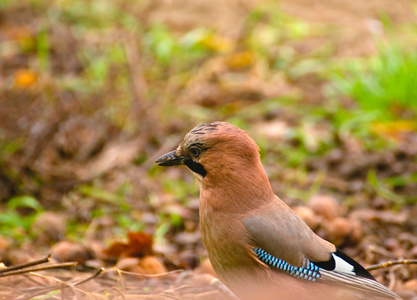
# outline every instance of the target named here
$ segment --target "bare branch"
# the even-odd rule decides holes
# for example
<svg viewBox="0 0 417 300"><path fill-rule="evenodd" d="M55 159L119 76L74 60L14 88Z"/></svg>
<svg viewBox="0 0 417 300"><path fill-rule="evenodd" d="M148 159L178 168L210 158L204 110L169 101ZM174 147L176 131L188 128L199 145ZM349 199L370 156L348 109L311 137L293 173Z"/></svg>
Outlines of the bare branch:
<svg viewBox="0 0 417 300"><path fill-rule="evenodd" d="M407 259L405 260L389 261L378 264L373 265L366 268L364 268L368 271L370 271L388 267L396 265L404 265L413 264L417 264L417 259Z"/></svg>
<svg viewBox="0 0 417 300"><path fill-rule="evenodd" d="M28 268L6 272L0 273L0 277L12 276L13 275L24 274L32 272L46 270L55 268L72 267L76 266L77 264L77 262L69 262L67 263L55 264L51 265L47 265L35 268Z"/></svg>
<svg viewBox="0 0 417 300"><path fill-rule="evenodd" d="M104 270L104 268L99 268L101 269L97 269L99 270L91 276L85 279L83 279L73 283L74 286L84 283L95 278L101 274Z"/></svg>
<svg viewBox="0 0 417 300"><path fill-rule="evenodd" d="M36 265L41 264L48 262L51 255L50 253L49 255L41 259L25 263L12 266L2 269L0 269L0 277L2 276L1 274L15 270L21 269Z"/></svg>

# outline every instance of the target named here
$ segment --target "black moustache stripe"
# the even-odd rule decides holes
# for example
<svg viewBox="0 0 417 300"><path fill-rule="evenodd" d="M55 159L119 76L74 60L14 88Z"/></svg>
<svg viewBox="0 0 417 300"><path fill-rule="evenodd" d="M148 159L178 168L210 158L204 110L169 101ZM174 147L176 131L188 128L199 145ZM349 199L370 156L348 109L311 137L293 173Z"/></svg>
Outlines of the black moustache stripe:
<svg viewBox="0 0 417 300"><path fill-rule="evenodd" d="M184 162L185 165L192 171L199 174L204 178L206 176L207 172L204 167L200 164L191 160L192 159L186 159Z"/></svg>

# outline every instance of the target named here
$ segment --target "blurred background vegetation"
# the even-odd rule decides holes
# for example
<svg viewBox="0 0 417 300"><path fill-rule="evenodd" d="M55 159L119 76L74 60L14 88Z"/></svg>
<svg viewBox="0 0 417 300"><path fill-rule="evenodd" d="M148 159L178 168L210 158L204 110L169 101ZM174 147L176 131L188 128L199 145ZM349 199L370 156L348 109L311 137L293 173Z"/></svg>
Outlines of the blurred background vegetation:
<svg viewBox="0 0 417 300"><path fill-rule="evenodd" d="M413 1L318 1L241 1L93 0L1 0L0 5L0 234L10 247L45 252L59 240L85 241L93 237L107 244L131 231L143 230L150 234L161 251L179 266L174 254L186 250L194 251L196 264L204 253L198 234L198 187L191 174L182 168L166 169L154 166L155 159L176 146L186 132L199 123L220 120L230 122L248 131L261 147L262 158L276 193L292 206L305 204L316 195L322 193L331 195L349 211L364 207L391 212L417 211L417 26ZM416 224L400 223L396 231L381 233L387 236L406 231L416 234ZM62 224L52 225L47 213L52 213ZM59 229L56 233L47 233L50 226ZM412 245L403 254L409 258ZM379 232L372 227L366 234ZM343 240L339 246L350 244Z"/></svg>

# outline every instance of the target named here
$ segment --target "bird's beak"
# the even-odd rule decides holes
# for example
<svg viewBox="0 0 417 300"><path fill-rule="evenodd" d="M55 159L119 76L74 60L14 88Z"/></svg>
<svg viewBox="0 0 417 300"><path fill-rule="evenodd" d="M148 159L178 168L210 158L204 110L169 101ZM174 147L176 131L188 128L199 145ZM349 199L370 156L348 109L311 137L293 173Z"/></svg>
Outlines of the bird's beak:
<svg viewBox="0 0 417 300"><path fill-rule="evenodd" d="M176 151L177 150L174 150L158 158L155 163L159 165L160 166L168 166L179 165L183 165L186 158L185 156L177 156Z"/></svg>

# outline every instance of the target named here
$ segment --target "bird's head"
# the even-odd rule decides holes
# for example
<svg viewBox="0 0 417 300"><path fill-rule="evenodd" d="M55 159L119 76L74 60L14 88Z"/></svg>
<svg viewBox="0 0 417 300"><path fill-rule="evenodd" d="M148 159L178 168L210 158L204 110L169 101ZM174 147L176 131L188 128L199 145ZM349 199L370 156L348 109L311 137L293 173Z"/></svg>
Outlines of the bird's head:
<svg viewBox="0 0 417 300"><path fill-rule="evenodd" d="M259 149L255 142L250 138L246 132L228 123L222 122L214 122L198 125L186 134L183 140L175 150L164 155L157 159L156 163L161 166L186 165L196 176L203 183L207 183L219 179L224 180L228 178L234 178L247 172L253 171L256 166L260 165L259 153Z"/></svg>

